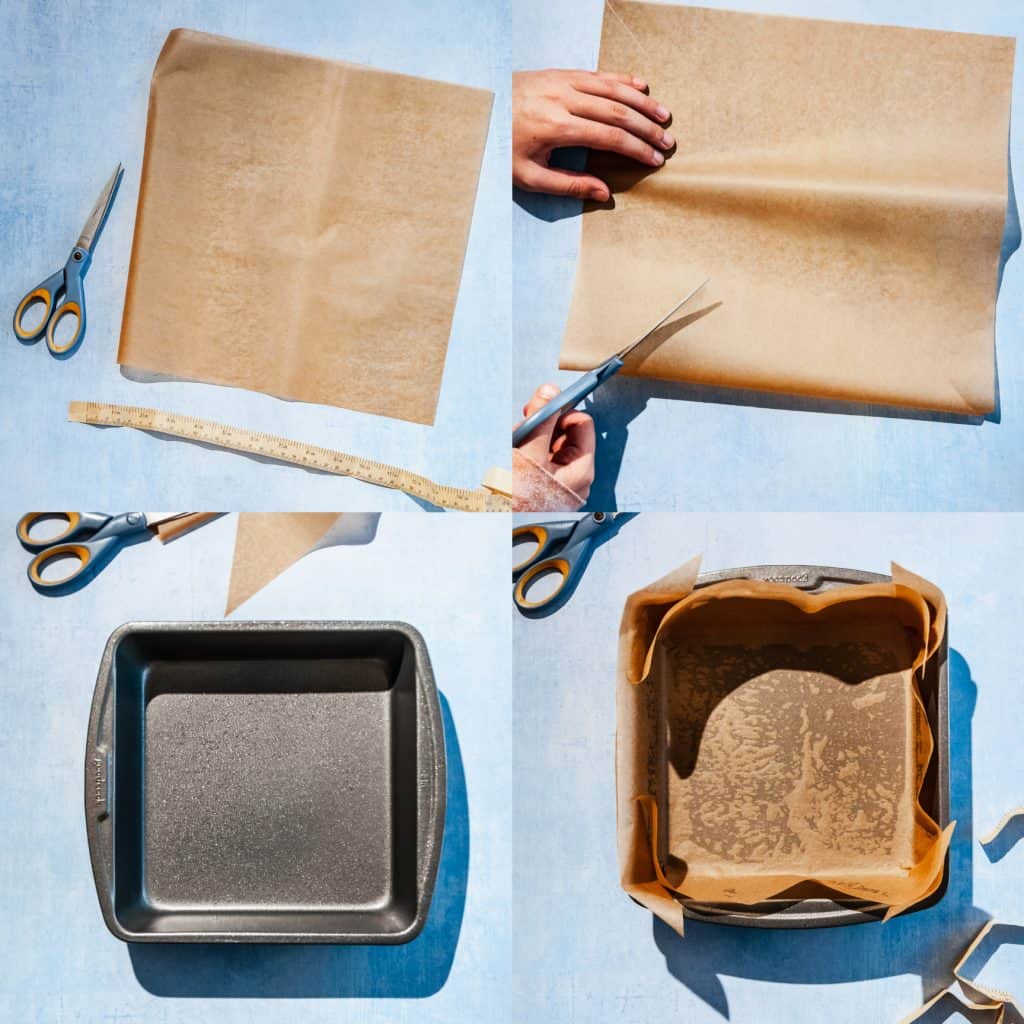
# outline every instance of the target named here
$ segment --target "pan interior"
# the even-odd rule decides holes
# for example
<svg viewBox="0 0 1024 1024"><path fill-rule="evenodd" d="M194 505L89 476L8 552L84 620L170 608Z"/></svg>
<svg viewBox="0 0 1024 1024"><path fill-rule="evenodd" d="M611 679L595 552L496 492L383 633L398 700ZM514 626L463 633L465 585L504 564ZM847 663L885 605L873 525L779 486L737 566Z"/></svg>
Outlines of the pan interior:
<svg viewBox="0 0 1024 1024"><path fill-rule="evenodd" d="M115 657L116 729L114 876L115 915L133 932L196 932L391 933L403 931L415 919L417 902L416 709L414 653L407 637L394 630L358 633L133 634Z"/></svg>
<svg viewBox="0 0 1024 1024"><path fill-rule="evenodd" d="M900 875L916 840L914 808L919 780L914 773L915 720L910 692L910 667L918 639L893 602L870 600L839 606L812 618L783 603L735 599L704 607L669 627L662 637L652 670L660 691L663 736L662 789L666 821L659 852L670 876L729 878L816 878Z"/></svg>

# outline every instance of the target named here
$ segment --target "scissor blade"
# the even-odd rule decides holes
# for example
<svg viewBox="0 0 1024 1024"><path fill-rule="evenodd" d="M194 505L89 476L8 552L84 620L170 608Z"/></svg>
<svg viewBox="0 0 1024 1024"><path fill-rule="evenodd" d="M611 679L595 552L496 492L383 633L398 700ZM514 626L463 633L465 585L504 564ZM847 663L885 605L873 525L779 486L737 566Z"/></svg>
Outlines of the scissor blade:
<svg viewBox="0 0 1024 1024"><path fill-rule="evenodd" d="M123 172L122 164L118 163L117 167L104 187L86 222L76 245L90 252L97 232L108 210L119 180Z"/></svg>
<svg viewBox="0 0 1024 1024"><path fill-rule="evenodd" d="M616 355L619 360L624 359L629 353L646 340L674 314L691 300L711 279L707 278L677 303L654 324L639 337L629 344Z"/></svg>

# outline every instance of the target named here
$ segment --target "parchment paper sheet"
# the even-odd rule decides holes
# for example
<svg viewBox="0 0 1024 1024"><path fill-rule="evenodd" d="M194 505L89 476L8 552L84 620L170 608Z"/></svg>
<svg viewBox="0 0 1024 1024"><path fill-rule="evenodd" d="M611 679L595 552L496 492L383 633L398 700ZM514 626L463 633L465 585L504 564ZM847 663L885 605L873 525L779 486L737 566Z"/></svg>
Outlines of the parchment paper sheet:
<svg viewBox="0 0 1024 1024"><path fill-rule="evenodd" d="M918 1009L901 1020L900 1024L947 1020L955 1011L974 1024L1024 1024L1024 1006L1016 994L978 980L980 973L1002 944L1024 945L1024 926L1007 924L990 919L982 928L952 968L953 983Z"/></svg>
<svg viewBox="0 0 1024 1024"><path fill-rule="evenodd" d="M1024 822L1024 806L1010 809L1005 813L994 827L985 834L980 837L979 841L984 847L994 843L1012 823Z"/></svg>
<svg viewBox="0 0 1024 1024"><path fill-rule="evenodd" d="M619 853L623 888L681 933L683 917L676 895L701 902L753 905L808 881L827 891L886 906L888 917L928 896L940 883L952 825L942 832L919 803L918 795L934 744L915 678L940 645L945 629L945 601L935 586L893 565L893 581L810 594L788 585L747 580L727 581L693 592L699 559L628 598L620 631L617 763Z"/></svg>
<svg viewBox="0 0 1024 1024"><path fill-rule="evenodd" d="M248 388L285 398L335 405L427 424L434 418L491 107L489 92L279 51L187 30L171 31L153 73L140 194L118 360L126 369Z"/></svg>
<svg viewBox="0 0 1024 1024"><path fill-rule="evenodd" d="M599 68L641 74L651 83L651 92L672 111L677 150L657 172L616 156L593 151L588 166L613 188L614 209L586 205L573 302L560 356L563 368L590 369L627 343L705 277L712 279L696 301L639 349L624 371L647 377L974 414L988 413L995 406L994 323L997 272L1007 204L1007 149L1014 41L1008 38L787 18L617 0L608 0L604 17Z"/></svg>
<svg viewBox="0 0 1024 1024"><path fill-rule="evenodd" d="M179 518L156 524L155 530L157 537L161 543L168 543L182 536L224 514L225 513L191 513Z"/></svg>
<svg viewBox="0 0 1024 1024"><path fill-rule="evenodd" d="M239 513L234 554L225 616L229 615L238 607L302 557L317 549L340 544L366 544L374 540L380 513L329 513Z"/></svg>

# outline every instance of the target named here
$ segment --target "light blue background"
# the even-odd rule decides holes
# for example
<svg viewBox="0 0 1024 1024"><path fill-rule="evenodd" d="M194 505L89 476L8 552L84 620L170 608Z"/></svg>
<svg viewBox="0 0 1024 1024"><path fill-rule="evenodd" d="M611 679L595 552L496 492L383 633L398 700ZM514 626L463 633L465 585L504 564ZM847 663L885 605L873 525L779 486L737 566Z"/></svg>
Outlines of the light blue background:
<svg viewBox="0 0 1024 1024"><path fill-rule="evenodd" d="M527 1001L522 1020L648 1024L653 1021L813 1024L893 1024L949 982L948 969L988 916L1024 924L1024 840L993 864L975 840L1022 800L1022 775L1020 679L1024 518L1011 516L718 516L642 513L596 550L574 597L558 612L544 619L515 618L516 846L516 934ZM935 908L888 922L825 930L768 932L689 922L682 940L621 892L615 845L614 731L618 626L626 596L703 551L705 571L762 563L808 563L887 572L892 559L942 586L949 604L952 818L959 819L951 850L951 879L947 894ZM987 980L1024 998L1024 950L1008 947L993 960Z"/></svg>
<svg viewBox="0 0 1024 1024"><path fill-rule="evenodd" d="M758 508L774 511L1018 510L1024 506L1024 260L1019 253L1006 266L997 312L997 353L1001 422L947 423L940 417L896 411L884 416L848 404L828 413L812 400L617 378L597 392L594 413L600 434L610 433L611 440L599 445L599 469L590 507L695 511ZM549 379L563 384L579 374L556 371L561 339L568 313L580 233L579 201L519 195L514 215L514 390L510 420L537 385ZM966 3L946 0L705 0L703 6L1016 36L1024 35L1024 6L995 0ZM512 67L596 67L603 0L515 0ZM1024 180L1024 134L1019 125L1024 102L1024 48L1018 46L1010 158L1018 180ZM648 77L657 95L656 69L619 69ZM685 147L685 126L677 126L680 146ZM1010 241L1019 242L1019 226L1013 224Z"/></svg>
<svg viewBox="0 0 1024 1024"><path fill-rule="evenodd" d="M335 0L170 0L158 3L127 0L13 0L0 6L0 303L0 372L5 422L18 427L0 436L0 455L8 483L44 506L95 504L98 495L116 493L120 505L168 504L157 497L208 507L415 509L410 498L357 482L309 473L124 430L101 430L65 422L69 399L82 399L152 406L273 433L404 466L447 484L476 487L490 465L508 465L508 318L510 286L508 0L466 0L342 2ZM490 89L495 99L435 427L431 428L330 407L293 403L237 389L189 383L134 383L121 376L115 361L141 168L150 75L167 32L178 25L287 49ZM27 348L16 341L8 321L22 295L63 264L97 195L119 159L125 166L124 179L85 280L89 332L77 354L62 363L51 359L41 343ZM410 125L404 160L416 162L416 125Z"/></svg>
<svg viewBox="0 0 1024 1024"><path fill-rule="evenodd" d="M508 525L506 516L423 516L415 512L383 514L375 540L366 547L334 547L307 555L234 613L233 619L394 619L408 621L424 634L442 698L448 750L448 817L437 886L424 933L409 945L393 947L228 947L150 945L131 949L106 932L91 876L83 813L83 771L86 729L96 672L107 637L122 621L220 619L224 611L237 517L224 518L165 546L154 539L121 552L97 578L72 597L44 598L33 591L24 575L27 557L14 537L12 514L4 514L0 542L0 662L4 667L0 704L0 746L6 771L0 875L4 909L0 940L0 1020L14 1024L207 1024L267 1024L299 1021L416 1024L510 1020L494 993L505 991L510 953L511 738L510 623L507 576Z"/></svg>

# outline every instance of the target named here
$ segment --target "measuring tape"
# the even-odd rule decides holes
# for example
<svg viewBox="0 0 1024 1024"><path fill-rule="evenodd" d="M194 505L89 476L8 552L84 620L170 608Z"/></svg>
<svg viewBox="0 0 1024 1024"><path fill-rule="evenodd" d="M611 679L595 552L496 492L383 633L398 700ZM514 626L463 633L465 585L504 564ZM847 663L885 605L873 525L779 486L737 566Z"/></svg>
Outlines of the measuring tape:
<svg viewBox="0 0 1024 1024"><path fill-rule="evenodd" d="M324 447L316 446L273 435L230 426L198 418L141 407L74 401L69 405L69 421L93 425L126 427L163 434L216 446L232 451L255 454L274 460L351 478L407 493L439 507L470 512L502 512L511 510L511 500L508 493L497 489L494 476L488 475L489 488L470 489L442 486L422 476L400 468Z"/></svg>

